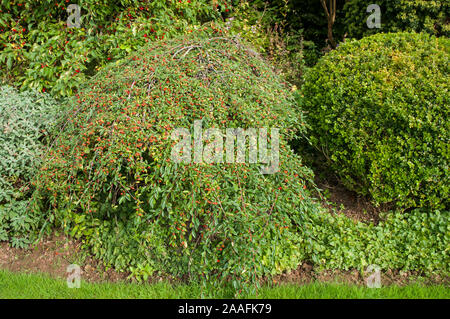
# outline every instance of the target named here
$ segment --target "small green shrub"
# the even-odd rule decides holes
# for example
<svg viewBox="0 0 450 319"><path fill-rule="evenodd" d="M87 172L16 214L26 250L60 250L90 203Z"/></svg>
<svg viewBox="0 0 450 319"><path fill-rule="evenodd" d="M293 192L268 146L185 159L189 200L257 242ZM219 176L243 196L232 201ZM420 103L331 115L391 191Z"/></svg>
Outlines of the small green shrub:
<svg viewBox="0 0 450 319"><path fill-rule="evenodd" d="M395 34L379 34L357 41L349 41L324 57L307 75L300 100L301 107L308 111L309 136L313 145L323 151L331 167L348 187L364 195L370 195L376 203L393 203L405 209L417 207L448 208L449 180L448 167L450 151L449 93L449 39L435 37L424 34L399 33Z"/></svg>
<svg viewBox="0 0 450 319"><path fill-rule="evenodd" d="M73 236L82 238L95 256L117 269L131 271L133 276L144 279L156 272L217 285L228 282L237 289L257 282L256 278L296 267L300 261L295 243L297 227L306 213L319 207L311 198L308 186L312 185L312 173L292 151L287 143L304 127L301 111L295 109L295 100L264 60L236 38L228 38L213 27L204 33L146 46L125 59L102 70L87 83L76 97L68 127L56 141L43 166L36 185L35 209L54 218L54 223ZM197 119L203 119L203 128L280 128L280 172L263 176L258 163L188 164L174 162L170 157L173 144L171 133L177 128L191 129Z"/></svg>
<svg viewBox="0 0 450 319"><path fill-rule="evenodd" d="M57 102L48 96L37 92L25 92L19 93L11 87L3 85L0 89L0 211L0 240L12 242L13 246L22 247L29 243L40 220L36 214L26 213L30 195L33 189L29 183L33 177L39 164L44 147L44 138L52 128L56 119L58 106Z"/></svg>

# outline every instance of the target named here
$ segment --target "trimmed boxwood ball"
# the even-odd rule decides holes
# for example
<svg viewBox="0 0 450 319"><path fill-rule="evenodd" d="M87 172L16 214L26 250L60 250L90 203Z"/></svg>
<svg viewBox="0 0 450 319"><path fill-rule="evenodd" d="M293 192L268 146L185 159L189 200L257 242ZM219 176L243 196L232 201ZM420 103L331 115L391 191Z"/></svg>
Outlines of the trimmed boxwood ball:
<svg viewBox="0 0 450 319"><path fill-rule="evenodd" d="M262 276L274 274L296 267L303 258L297 247L300 239L297 233L303 214L320 209L311 198L309 189L313 187L311 170L303 166L300 158L290 149L288 142L304 130L303 115L296 107L295 99L265 61L238 39L214 35L214 31L195 32L193 36L155 43L102 70L87 83L74 100L67 127L56 139L36 184L38 189L33 204L34 209L47 212L51 221L73 236L82 238L95 256L119 270L130 271L133 277L146 279L150 275L158 273L221 285L225 281L240 289ZM170 137L176 128L185 128L193 134L193 121L202 119L202 128L267 128L270 155L271 128L278 128L280 133L279 172L272 174L260 174L261 163L220 163L176 163L171 158L171 150L177 142Z"/></svg>
<svg viewBox="0 0 450 319"><path fill-rule="evenodd" d="M331 167L348 187L364 195L370 195L376 204L389 203L405 209L416 207L428 207L436 209L449 208L449 176L448 172L450 131L449 65L450 39L438 38L425 34L407 33L375 34L358 41L348 41L327 55L307 74L300 103L302 108L307 112L307 121L310 126L308 134L313 145L322 150Z"/></svg>

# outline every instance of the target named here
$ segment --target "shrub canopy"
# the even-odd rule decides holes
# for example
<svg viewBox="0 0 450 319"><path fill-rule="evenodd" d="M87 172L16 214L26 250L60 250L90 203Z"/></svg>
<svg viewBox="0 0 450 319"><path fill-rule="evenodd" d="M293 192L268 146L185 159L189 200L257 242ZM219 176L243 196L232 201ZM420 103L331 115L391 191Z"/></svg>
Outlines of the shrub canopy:
<svg viewBox="0 0 450 319"><path fill-rule="evenodd" d="M236 38L228 38L209 30L205 34L159 42L143 48L122 61L113 64L98 73L77 95L67 128L56 140L37 181L35 209L48 212L54 222L76 237L83 237L96 256L119 269L130 270L134 276L145 278L156 271L176 276L209 279L213 276L231 281L237 287L258 277L296 267L300 260L295 229L301 224L302 214L318 208L309 195L312 173L289 148L288 141L303 130L303 114L294 107L295 100L271 69L256 53ZM260 174L260 163L175 163L170 157L175 141L170 137L175 128L185 128L191 132L194 121L202 119L203 128L269 128L278 128L280 133L280 171L275 174Z"/></svg>
<svg viewBox="0 0 450 319"><path fill-rule="evenodd" d="M309 135L312 143L326 155L331 166L347 186L365 195L371 195L376 203L394 203L403 208L419 207L448 208L449 178L448 174L450 129L449 115L449 38L438 38L425 34L400 33L396 34L379 34L357 41L349 41L327 55L309 72L303 89L302 108L308 111Z"/></svg>

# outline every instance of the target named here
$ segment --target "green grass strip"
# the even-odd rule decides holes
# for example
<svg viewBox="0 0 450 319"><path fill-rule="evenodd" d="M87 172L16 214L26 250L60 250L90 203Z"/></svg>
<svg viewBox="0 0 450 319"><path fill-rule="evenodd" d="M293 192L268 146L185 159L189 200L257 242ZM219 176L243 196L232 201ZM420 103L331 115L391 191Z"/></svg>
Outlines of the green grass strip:
<svg viewBox="0 0 450 319"><path fill-rule="evenodd" d="M81 282L80 288L68 288L67 283L61 279L54 279L44 274L21 274L0 270L0 298L4 299L13 298L25 299L30 298L49 299L94 299L98 298L117 299L135 298L142 299L162 298L160 299L200 298L206 294L199 286L191 285L173 285L164 282L155 284L109 283L93 283ZM408 286L390 286L379 288L370 288L361 286L318 283L303 285L287 285L272 287L263 287L259 290L258 295L241 296L245 298L284 299L308 299L312 298L327 299L372 299L376 298L397 299L409 299L413 298L426 299L450 299L450 288L443 285L425 286L417 284ZM224 290L218 293L218 298L232 298L230 291Z"/></svg>

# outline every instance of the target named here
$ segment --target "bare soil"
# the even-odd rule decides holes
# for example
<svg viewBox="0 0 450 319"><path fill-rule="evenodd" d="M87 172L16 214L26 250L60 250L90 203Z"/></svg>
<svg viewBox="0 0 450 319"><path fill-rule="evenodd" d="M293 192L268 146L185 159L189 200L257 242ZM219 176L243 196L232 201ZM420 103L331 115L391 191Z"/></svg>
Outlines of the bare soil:
<svg viewBox="0 0 450 319"><path fill-rule="evenodd" d="M360 285L367 285L367 279L372 273L362 273L357 270L317 270L310 264L304 263L297 269L290 272L275 276L273 279L273 283L287 284L306 284L314 282L333 283ZM442 277L438 275L435 275L431 277L424 277L417 272L404 272L388 270L380 273L380 277L382 286L396 285L401 286L416 283L420 283L429 285L438 284L450 284L450 279L447 277Z"/></svg>
<svg viewBox="0 0 450 319"><path fill-rule="evenodd" d="M354 220L369 223L378 224L380 220L380 213L387 211L391 208L387 206L375 207L367 197L361 196L345 187L335 178L328 175L326 179L320 179L316 177L315 181L318 188L322 191L325 196L322 200L322 205L327 208L328 208L331 213L335 212L339 214L342 214Z"/></svg>
<svg viewBox="0 0 450 319"><path fill-rule="evenodd" d="M38 244L26 249L11 248L8 243L4 242L0 243L0 269L5 269L13 272L30 273L45 273L54 278L67 278L67 267L71 264L76 264L80 266L81 270L81 277L85 280L90 282L111 281L113 282L126 280L128 275L124 273L119 273L111 269L106 270L105 267L91 257L87 255L85 251L81 249L81 243L67 238L63 236L54 236L41 240Z"/></svg>

